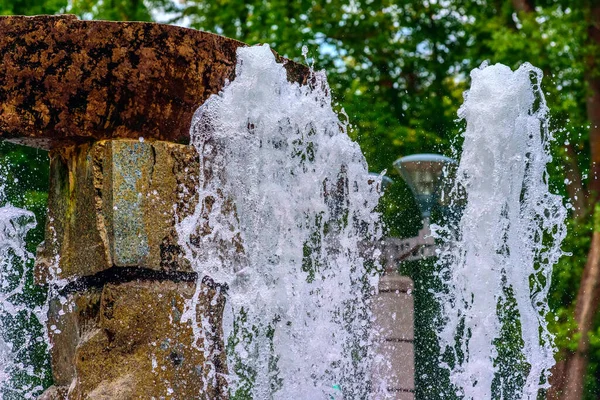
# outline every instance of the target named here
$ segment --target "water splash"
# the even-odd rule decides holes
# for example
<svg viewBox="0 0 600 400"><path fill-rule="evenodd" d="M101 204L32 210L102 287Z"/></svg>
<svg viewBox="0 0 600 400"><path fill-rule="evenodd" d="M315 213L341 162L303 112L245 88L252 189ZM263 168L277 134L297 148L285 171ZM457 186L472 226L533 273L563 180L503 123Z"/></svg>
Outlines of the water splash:
<svg viewBox="0 0 600 400"><path fill-rule="evenodd" d="M30 309L23 297L25 292L27 269L33 257L25 248L25 238L28 231L36 226L35 217L31 212L8 205L0 206L0 400L9 394L18 393L18 398L32 398L33 394L39 391L42 387L33 387L25 382L18 382L17 375L23 372L29 375L35 374L31 367L21 361L20 353L35 342L36 338L29 335L22 328L15 330L14 325L20 326L19 322L35 318L35 310ZM0 200L4 200L4 187L0 185Z"/></svg>
<svg viewBox="0 0 600 400"><path fill-rule="evenodd" d="M347 123L340 120L332 108L329 90L323 73L313 73L310 86L289 83L283 65L277 64L269 46L239 48L236 78L219 95L211 97L195 114L191 130L191 141L200 155L199 203L194 214L179 223L178 231L187 255L200 277L208 276L227 288L224 328L227 339L230 393L235 397L260 399L325 398L367 398L370 369L368 349L370 341L368 296L378 281L369 272L366 260L358 249L360 241L379 239L378 216L374 212L379 196L359 147L347 137ZM194 320L201 288L199 284L195 302L188 305L186 317ZM196 332L197 338L210 339L213 327L198 326ZM205 352L210 350L205 340ZM208 379L216 379L214 372Z"/></svg>
<svg viewBox="0 0 600 400"><path fill-rule="evenodd" d="M514 72L504 65L496 64L471 71L472 84L458 115L467 122L461 159L454 191L458 194L463 188L467 193L463 212L457 227L458 237L453 237L451 228L434 227L437 236L451 243L442 252L438 263L446 290L437 294L442 310L442 327L439 333L440 347L450 354L450 376L460 395L468 399L509 398L502 388L515 384L515 377L506 375L500 368L499 351L504 344L499 342L503 327L510 318L509 313L515 312L520 320L520 338L514 339L522 342L522 383L512 398L536 399L539 389L546 387L549 370L554 364L553 336L547 329L546 315L548 311L547 298L552 268L562 254L559 246L566 234L565 223L566 211L561 197L549 192L546 166L551 160L548 147L552 137L548 129L548 110L540 86L542 75L540 70L526 63Z"/></svg>

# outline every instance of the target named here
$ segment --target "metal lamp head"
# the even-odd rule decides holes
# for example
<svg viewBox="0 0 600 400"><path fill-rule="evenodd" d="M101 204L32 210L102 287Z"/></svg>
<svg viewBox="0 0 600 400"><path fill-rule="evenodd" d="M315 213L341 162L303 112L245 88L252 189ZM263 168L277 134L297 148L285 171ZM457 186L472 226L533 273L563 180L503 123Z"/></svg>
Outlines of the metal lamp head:
<svg viewBox="0 0 600 400"><path fill-rule="evenodd" d="M444 166L457 163L448 157L436 154L415 154L398 159L393 164L410 188L420 208L423 218L426 219L430 217L432 208L437 198L437 192Z"/></svg>

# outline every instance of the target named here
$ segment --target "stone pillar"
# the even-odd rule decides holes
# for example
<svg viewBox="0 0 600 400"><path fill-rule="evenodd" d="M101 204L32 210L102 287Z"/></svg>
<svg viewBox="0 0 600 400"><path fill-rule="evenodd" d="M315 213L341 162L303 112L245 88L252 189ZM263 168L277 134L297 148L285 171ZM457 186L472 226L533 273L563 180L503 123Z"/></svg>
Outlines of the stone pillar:
<svg viewBox="0 0 600 400"><path fill-rule="evenodd" d="M45 244L38 252L38 270L41 275L53 273L60 279L78 278L100 274L121 273L133 267L168 273L193 273L179 245L175 226L176 218L182 219L194 211L196 204L196 186L198 182L199 162L194 147L159 141L147 141L123 139L101 141L59 148L50 152L50 182L48 206L48 219ZM53 265L58 254L58 266Z"/></svg>
<svg viewBox="0 0 600 400"><path fill-rule="evenodd" d="M70 282L50 304L49 321L52 363L55 388L48 392L47 398L92 399L226 398L226 382L221 378L203 388L209 364L220 373L226 373L220 320L224 303L219 287L206 282L201 308L217 334L208 340L212 343L212 359L205 360L204 343L195 343L190 321L181 322L185 300L194 295L197 277L184 257L175 228L176 220L184 218L194 211L197 202L196 189L199 168L198 157L193 147L158 141L122 140L107 140L59 148L50 153L51 180L45 245L38 250L36 276L41 283L57 279Z"/></svg>
<svg viewBox="0 0 600 400"><path fill-rule="evenodd" d="M374 399L389 398L400 400L414 400L414 394L414 316L413 283L411 279L388 270L380 279L378 294L373 299L373 311L375 319L375 328L381 335L376 352L377 356L374 368Z"/></svg>

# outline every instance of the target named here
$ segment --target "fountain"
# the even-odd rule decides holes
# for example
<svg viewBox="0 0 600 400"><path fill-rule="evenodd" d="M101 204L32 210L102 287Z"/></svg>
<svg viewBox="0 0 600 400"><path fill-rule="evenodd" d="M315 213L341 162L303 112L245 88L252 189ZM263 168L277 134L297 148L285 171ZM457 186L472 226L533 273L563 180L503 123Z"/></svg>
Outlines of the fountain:
<svg viewBox="0 0 600 400"><path fill-rule="evenodd" d="M221 377L209 387L202 386L206 365L214 365L222 377L227 369L223 353L207 361L189 323L180 323L186 301L194 295L198 276L184 255L175 227L176 221L193 213L198 197L197 189L199 157L194 148L180 143L188 143L191 118L198 107L235 77L236 51L243 43L203 32L157 24L78 21L74 16L44 17L0 17L0 47L4 56L0 76L0 138L50 150L50 183L45 243L38 251L35 268L36 282L49 286L48 323L54 385L46 397L68 397L122 396L195 398L200 393L212 398L226 397L227 385ZM204 341L223 347L221 331L222 298L214 299L220 287L207 279L202 284L203 295L195 301L204 308L202 324L215 325L214 336ZM290 81L305 82L308 77L308 68L276 57L283 64Z"/></svg>
<svg viewBox="0 0 600 400"><path fill-rule="evenodd" d="M8 17L0 19L0 45L6 55L0 75L0 128L4 139L50 150L50 184L45 242L38 250L35 269L37 283L49 285L48 320L54 386L44 394L45 398L145 397L212 398L366 397L371 389L372 334L369 301L377 281L374 249L359 251L359 243L378 241L380 232L374 210L380 195L357 145L346 136L346 125L333 113L325 76L278 57L266 46L246 50L242 43L203 32L154 24L80 21L72 17Z"/></svg>
<svg viewBox="0 0 600 400"><path fill-rule="evenodd" d="M541 87L542 72L526 63L514 72L504 65L499 64L478 69L471 72L472 84L458 115L467 122L454 192L466 191L465 205L457 226L435 227L436 236L447 243L439 258L438 264L445 289L436 295L442 308L439 336L441 349L449 353L450 361L442 361L450 371L450 379L464 399L509 398L537 399L540 389L547 388L550 369L554 364L553 336L547 329L547 295L553 266L561 255L560 245L566 234L566 211L561 197L550 193L546 166L551 160L548 147L552 137L548 129L548 111ZM518 334L512 337L513 341L522 341L522 358L512 360L513 370L500 371L502 364L500 353L502 329L510 322L510 314L519 315Z"/></svg>
<svg viewBox="0 0 600 400"><path fill-rule="evenodd" d="M241 42L198 31L156 24L79 21L71 16L53 17L0 17L0 48L5 55L0 73L0 138L50 150L50 184L45 243L36 256L36 281L49 287L48 307L38 312L41 322L47 320L54 384L42 398L274 398L413 398L413 388L394 386L386 374L396 367L375 349L398 348L394 358L412 357L412 349L388 341L412 340L412 328L393 332L390 309L410 300L410 282L385 281L376 295L379 252L372 246L381 236L376 207L380 180L370 177L359 147L347 137L347 123L334 114L325 76L275 55L267 46L248 48ZM552 363L552 339L544 322L549 270L560 254L557 246L564 235L564 209L558 197L549 194L545 180L547 132L543 94L530 85L531 73L538 81L537 70L527 65L514 73L499 66L473 72L474 85L463 108L467 128L456 190L467 187L468 203L457 229L434 228L437 236L452 243L441 255L439 263L447 290L437 295L443 308L440 342L453 358L450 378L465 398L491 398L495 351L493 344L503 320L495 315L499 302L515 301L520 314L528 368L524 397L533 398ZM28 217L27 212L4 207L9 239L0 236L0 245L24 261L21 239L30 225L10 222ZM0 359L11 358L10 345L0 340ZM374 300L391 302L385 311L372 306ZM27 388L29 397L39 393L39 388Z"/></svg>

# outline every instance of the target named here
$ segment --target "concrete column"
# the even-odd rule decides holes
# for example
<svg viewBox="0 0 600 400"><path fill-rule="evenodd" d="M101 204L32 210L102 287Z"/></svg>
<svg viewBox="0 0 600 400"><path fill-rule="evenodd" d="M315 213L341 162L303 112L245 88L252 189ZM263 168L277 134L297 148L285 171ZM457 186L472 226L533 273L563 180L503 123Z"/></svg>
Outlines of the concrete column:
<svg viewBox="0 0 600 400"><path fill-rule="evenodd" d="M373 311L375 319L374 329L380 333L379 343L376 351L377 356L374 368L374 399L384 399L414 400L414 316L413 283L411 279L396 272L387 271L380 280L378 293L373 299Z"/></svg>

